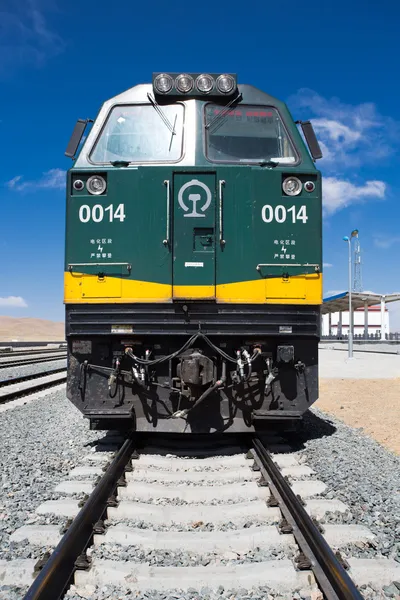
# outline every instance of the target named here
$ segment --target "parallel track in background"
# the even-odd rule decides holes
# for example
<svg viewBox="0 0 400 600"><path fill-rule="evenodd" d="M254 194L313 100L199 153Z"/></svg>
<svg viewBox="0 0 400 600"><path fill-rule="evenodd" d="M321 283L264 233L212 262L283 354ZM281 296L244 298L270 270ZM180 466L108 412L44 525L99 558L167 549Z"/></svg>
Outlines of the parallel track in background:
<svg viewBox="0 0 400 600"><path fill-rule="evenodd" d="M32 350L28 349L21 350L17 350L2 352L0 347L0 357L11 357L15 356L17 357L27 355L38 355L48 353L48 354L67 351L65 346L60 348L44 348L36 350L33 348Z"/></svg>
<svg viewBox="0 0 400 600"><path fill-rule="evenodd" d="M65 366L60 368L52 369L48 370L38 373L25 375L13 378L5 379L0 380L0 388L25 382L26 381L34 380L38 378L55 374L62 372L65 372ZM1 371L0 374L1 376Z"/></svg>
<svg viewBox="0 0 400 600"><path fill-rule="evenodd" d="M65 368L62 368L31 375L20 377L9 380L4 380L0 381L0 405L45 389L51 388L65 382L67 378L67 372Z"/></svg>
<svg viewBox="0 0 400 600"><path fill-rule="evenodd" d="M125 486L125 472L134 470L133 465L140 463L141 447L131 439L126 439L81 509L36 578L23 600L58 600L62 598L73 581L76 569L91 569L90 560L85 568L86 550L93 542L93 533L99 533L99 525L107 517L107 506L119 506L116 498L119 486ZM293 491L290 485L273 459L268 447L256 436L251 443L248 437L244 451L249 450L247 458L254 458L253 470L261 472L264 481L260 480L260 485L268 485L274 503L269 506L278 506L283 516L292 528L294 538L305 561L310 563L302 568L312 572L326 600L362 600L363 597L304 508L301 500ZM206 457L210 450L199 444L195 444L187 454L199 458ZM216 456L224 455L224 445L212 444L212 454ZM156 447L144 444L144 452L152 454L161 450L157 440ZM168 452L174 453L177 446L170 448L163 443L161 453L168 457ZM187 448L181 448L184 457ZM259 563L262 570L265 563ZM185 478L184 471L181 479ZM132 462L132 458L139 459Z"/></svg>
<svg viewBox="0 0 400 600"><path fill-rule="evenodd" d="M64 353L60 353L55 356L54 355L42 356L40 358L26 359L19 359L12 361L8 361L2 362L0 359L0 369L26 365L37 364L47 362L52 362L58 360L63 360L67 358L67 354L65 351ZM1 354L0 357L1 360Z"/></svg>

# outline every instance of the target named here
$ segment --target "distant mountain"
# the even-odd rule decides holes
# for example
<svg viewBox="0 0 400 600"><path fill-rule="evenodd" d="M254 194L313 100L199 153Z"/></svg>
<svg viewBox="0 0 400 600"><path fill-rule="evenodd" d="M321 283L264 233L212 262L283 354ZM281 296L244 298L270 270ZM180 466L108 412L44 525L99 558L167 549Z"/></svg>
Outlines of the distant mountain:
<svg viewBox="0 0 400 600"><path fill-rule="evenodd" d="M0 341L9 342L13 340L18 341L63 341L65 338L65 326L64 322L56 322L48 320L33 318L17 318L5 316L0 316Z"/></svg>

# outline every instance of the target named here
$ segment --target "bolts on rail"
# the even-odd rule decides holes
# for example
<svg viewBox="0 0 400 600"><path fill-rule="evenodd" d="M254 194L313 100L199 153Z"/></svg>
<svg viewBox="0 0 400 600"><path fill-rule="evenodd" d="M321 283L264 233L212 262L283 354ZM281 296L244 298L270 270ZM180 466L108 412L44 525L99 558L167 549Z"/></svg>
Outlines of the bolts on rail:
<svg viewBox="0 0 400 600"><path fill-rule="evenodd" d="M60 527L60 534L63 535L67 532L73 521L71 518L69 519L67 519L64 524Z"/></svg>
<svg viewBox="0 0 400 600"><path fill-rule="evenodd" d="M35 563L34 568L34 574L36 574L40 572L43 568L47 562L50 557L50 552L47 552Z"/></svg>
<svg viewBox="0 0 400 600"><path fill-rule="evenodd" d="M106 529L104 522L102 519L100 519L94 524L93 529L93 533L99 535L101 535L105 533Z"/></svg>
<svg viewBox="0 0 400 600"><path fill-rule="evenodd" d="M293 528L284 517L280 522L279 525L279 529L282 534L290 534L293 532Z"/></svg>
<svg viewBox="0 0 400 600"><path fill-rule="evenodd" d="M274 507L278 507L279 505L279 503L275 496L271 493L271 494L268 500L267 501L267 506L272 508Z"/></svg>
<svg viewBox="0 0 400 600"><path fill-rule="evenodd" d="M118 505L118 501L115 493L114 493L108 498L107 503L107 507L117 507Z"/></svg>
<svg viewBox="0 0 400 600"><path fill-rule="evenodd" d="M311 562L303 552L300 552L298 556L295 557L295 562L299 570L307 570L311 568Z"/></svg>
<svg viewBox="0 0 400 600"><path fill-rule="evenodd" d="M76 569L81 570L85 570L89 569L92 561L91 557L87 556L86 552L83 552L83 553L79 555L74 564Z"/></svg>

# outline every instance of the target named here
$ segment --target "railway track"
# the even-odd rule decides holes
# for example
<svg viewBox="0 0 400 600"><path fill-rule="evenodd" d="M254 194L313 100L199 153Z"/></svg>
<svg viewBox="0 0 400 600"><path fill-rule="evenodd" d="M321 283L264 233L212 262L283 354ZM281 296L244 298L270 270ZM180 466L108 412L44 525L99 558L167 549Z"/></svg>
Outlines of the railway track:
<svg viewBox="0 0 400 600"><path fill-rule="evenodd" d="M324 523L322 534L317 520L322 520L327 513L344 512L348 508L339 501L320 497L325 484L314 479L311 469L302 463L280 442L255 437L251 444L234 442L234 448L226 448L226 441L204 449L204 442L195 442L183 452L169 443L163 447L126 440L114 455L100 448L86 457L55 490L62 497L42 503L36 511L45 520L52 514L62 519L74 519L62 537L59 525L26 525L12 534L11 541L56 548L44 565L33 559L22 559L0 564L0 576L3 585L26 585L37 574L24 600L57 600L73 584L78 592L108 585L129 589L133 593L222 586L226 589L257 588L289 598L297 591L300 597L325 598L329 600L347 600L364 598L355 584L381 587L400 577L400 565L388 559L349 559L344 566L335 553L341 546L373 539L373 534L363 526ZM158 566L159 558L177 552L186 566ZM88 494L81 508L77 497ZM145 564L139 559L146 550Z"/></svg>
<svg viewBox="0 0 400 600"><path fill-rule="evenodd" d="M37 364L47 362L52 362L58 360L67 359L67 352L60 352L56 354L51 354L39 357L34 356L30 358L26 357L22 359L18 359L10 361L6 359L7 360L3 360L0 356L0 369L8 367L13 367L26 365Z"/></svg>
<svg viewBox="0 0 400 600"><path fill-rule="evenodd" d="M36 355L45 354L58 353L66 350L66 348L50 348L32 349L16 350L3 352L0 347L0 357L11 357L15 356Z"/></svg>
<svg viewBox="0 0 400 600"><path fill-rule="evenodd" d="M58 368L52 369L38 373L25 375L13 378L9 378L0 380L0 388L10 385L15 385L26 381L30 381L41 377L51 375L62 372L65 372L65 367Z"/></svg>
<svg viewBox="0 0 400 600"><path fill-rule="evenodd" d="M65 367L43 371L44 372L8 379L4 379L0 381L0 404L3 404L20 397L58 385L66 381L67 373Z"/></svg>

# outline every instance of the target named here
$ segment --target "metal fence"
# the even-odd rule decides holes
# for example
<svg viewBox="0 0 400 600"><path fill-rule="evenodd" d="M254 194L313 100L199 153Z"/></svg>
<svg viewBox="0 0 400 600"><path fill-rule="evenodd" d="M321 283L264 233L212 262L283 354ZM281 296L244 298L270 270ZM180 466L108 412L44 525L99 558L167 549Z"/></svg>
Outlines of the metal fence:
<svg viewBox="0 0 400 600"><path fill-rule="evenodd" d="M381 338L381 333L369 334L366 336L363 334L353 334L353 340L357 342L357 340L366 342L368 341L375 342L381 342L389 341L400 342L400 332L395 332L393 333L385 334L385 338L383 341ZM339 335L322 335L320 339L323 340L347 340L349 335L345 334Z"/></svg>

